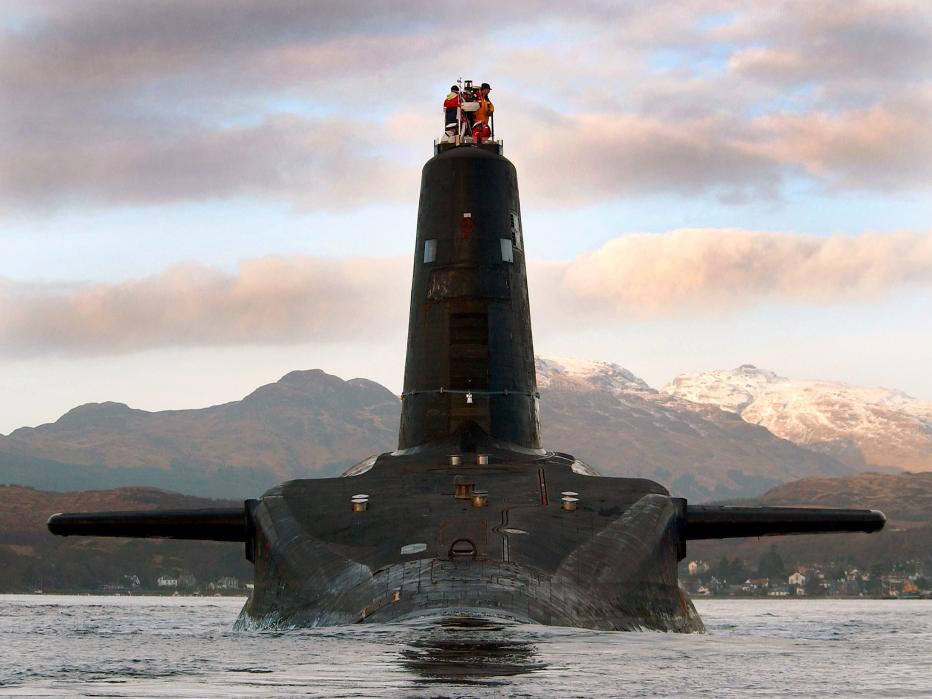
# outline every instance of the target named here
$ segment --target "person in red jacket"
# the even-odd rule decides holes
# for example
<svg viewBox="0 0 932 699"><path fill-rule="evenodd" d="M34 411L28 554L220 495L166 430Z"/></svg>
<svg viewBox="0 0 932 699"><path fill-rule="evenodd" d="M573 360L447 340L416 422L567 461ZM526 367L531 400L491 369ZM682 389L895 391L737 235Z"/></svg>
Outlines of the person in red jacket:
<svg viewBox="0 0 932 699"><path fill-rule="evenodd" d="M453 85L443 104L445 112L445 134L450 137L456 135L458 127L458 112L460 104L460 90L457 85Z"/></svg>

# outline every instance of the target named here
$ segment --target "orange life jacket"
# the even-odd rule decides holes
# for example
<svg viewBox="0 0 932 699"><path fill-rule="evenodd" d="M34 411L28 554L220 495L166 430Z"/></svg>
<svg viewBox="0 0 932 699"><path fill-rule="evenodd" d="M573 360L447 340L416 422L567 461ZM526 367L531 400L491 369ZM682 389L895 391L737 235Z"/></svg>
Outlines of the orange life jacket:
<svg viewBox="0 0 932 699"><path fill-rule="evenodd" d="M494 111L494 106L487 98L479 97L479 108L475 113L474 122L487 123L491 115Z"/></svg>

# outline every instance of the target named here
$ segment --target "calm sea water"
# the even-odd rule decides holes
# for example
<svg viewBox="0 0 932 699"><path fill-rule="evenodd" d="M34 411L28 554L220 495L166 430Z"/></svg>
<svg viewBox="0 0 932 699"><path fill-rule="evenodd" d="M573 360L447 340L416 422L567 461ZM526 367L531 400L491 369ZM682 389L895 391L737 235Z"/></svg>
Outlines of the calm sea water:
<svg viewBox="0 0 932 699"><path fill-rule="evenodd" d="M279 632L232 632L231 627L244 600L225 598L89 597L83 596L0 596L0 696L161 697L258 697L271 696L356 697L645 697L649 696L722 697L932 697L932 601L763 600L759 601L701 600L696 603L709 629L706 635L598 632L537 626L479 624L466 626L427 622Z"/></svg>

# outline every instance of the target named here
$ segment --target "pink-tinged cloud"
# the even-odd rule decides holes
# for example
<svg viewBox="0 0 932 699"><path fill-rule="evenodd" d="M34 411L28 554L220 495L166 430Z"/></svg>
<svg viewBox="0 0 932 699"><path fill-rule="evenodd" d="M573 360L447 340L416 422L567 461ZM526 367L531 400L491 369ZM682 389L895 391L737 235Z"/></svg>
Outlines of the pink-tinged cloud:
<svg viewBox="0 0 932 699"><path fill-rule="evenodd" d="M780 114L763 117L756 121L752 139L744 142L748 150L779 163L802 168L811 175L837 188L882 190L932 189L932 96L919 95L899 103L879 105L865 110L852 110L838 113Z"/></svg>
<svg viewBox="0 0 932 699"><path fill-rule="evenodd" d="M764 303L833 304L875 300L904 285L932 286L932 233L863 234L856 236L820 236L727 229L684 229L661 234L636 234L617 238L596 251L581 256L569 263L547 266L534 286L544 294L551 309L567 317L585 316L607 322L647 320L667 316L716 314L743 309Z"/></svg>
<svg viewBox="0 0 932 699"><path fill-rule="evenodd" d="M404 337L409 299L410 261L401 259L332 260L300 256L263 258L245 262L232 274L199 265L177 266L155 276L124 283L58 287L0 283L0 354L11 356L124 353L169 346L260 345L337 341L368 342L388 336ZM603 326L685 314L698 317L749 308L764 303L807 304L855 303L876 300L905 285L932 285L932 233L868 234L830 237L727 229L688 229L659 234L626 235L569 262L529 264L534 322Z"/></svg>
<svg viewBox="0 0 932 699"><path fill-rule="evenodd" d="M342 261L303 257L284 258L270 257L243 262L234 275L200 265L175 266L157 275L126 283L82 285L60 288L8 283L0 285L0 353L18 356L52 353L79 354L124 353L165 346L270 345L311 341L323 343L403 333L406 325L410 262L394 259L362 259Z"/></svg>

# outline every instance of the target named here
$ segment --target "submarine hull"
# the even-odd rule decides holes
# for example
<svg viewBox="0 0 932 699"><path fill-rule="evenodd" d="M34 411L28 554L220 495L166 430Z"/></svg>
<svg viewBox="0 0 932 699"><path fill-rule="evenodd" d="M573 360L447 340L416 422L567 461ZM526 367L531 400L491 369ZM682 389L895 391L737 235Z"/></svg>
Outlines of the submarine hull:
<svg viewBox="0 0 932 699"><path fill-rule="evenodd" d="M685 503L651 480L602 478L569 456L543 450L540 445L537 390L517 174L497 143L482 146L440 148L423 167L413 268L407 350L398 451L379 456L369 470L346 478L292 481L267 492L252 509L255 588L239 620L240 627L311 626L394 621L420 616L491 616L534 623L622 630L645 628L669 631L700 631L701 621L677 584L677 562L684 554ZM353 510L353 495L369 496L364 509ZM470 490L487 491L483 502L474 504ZM563 506L564 493L572 494L571 510Z"/></svg>
<svg viewBox="0 0 932 699"><path fill-rule="evenodd" d="M601 477L570 455L542 450L522 225L516 172L496 141L467 147L447 143L424 165L417 227L398 451L365 461L340 478L297 480L283 483L240 508L158 512L64 513L51 516L47 527L57 535L153 537L244 542L247 558L255 564L254 587L236 625L240 628L308 627L397 621L426 616L491 617L533 623L611 630L648 629L683 632L702 631L702 622L677 582L677 564L685 555L687 539L837 531L875 531L884 525L883 513L869 511L691 506L650 480Z"/></svg>
<svg viewBox="0 0 932 699"><path fill-rule="evenodd" d="M348 478L290 481L266 493L253 510L255 586L238 622L239 628L313 627L357 623L385 623L427 616L493 617L521 622L615 630L702 631L701 619L677 583L677 561L682 557L684 501L670 497L662 487L647 480L594 477L573 472L573 459L565 455L486 454L489 464L449 467L447 450L406 456L382 454L368 473ZM488 493L486 506L476 507L471 499L456 497L456 485L467 482ZM352 497L361 493L373 493L365 511L353 511ZM579 493L575 511L564 509L561 492Z"/></svg>

